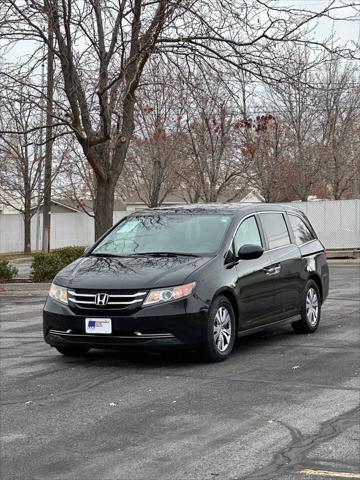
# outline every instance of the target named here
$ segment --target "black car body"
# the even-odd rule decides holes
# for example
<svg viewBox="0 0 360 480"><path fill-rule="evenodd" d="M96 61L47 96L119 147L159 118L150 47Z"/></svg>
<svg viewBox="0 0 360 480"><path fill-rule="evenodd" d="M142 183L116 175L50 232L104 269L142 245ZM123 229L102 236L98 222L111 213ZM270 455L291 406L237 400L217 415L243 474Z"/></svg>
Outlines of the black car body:
<svg viewBox="0 0 360 480"><path fill-rule="evenodd" d="M61 271L54 279L53 292L47 299L43 314L43 329L45 341L63 353L84 352L90 348L149 347L164 347L181 346L204 349L211 360L220 360L226 357L231 351L236 334L245 334L289 320L296 330L310 333L317 328L320 318L320 309L329 292L329 272L324 248L305 215L296 208L274 204L223 204L193 205L138 211L124 219L104 236L80 258ZM132 222L154 223L154 219L166 224L168 219L176 220L178 215L185 222L191 217L199 222L192 221L193 237L186 240L189 245L193 242L195 254L157 251L137 253L136 248L131 255L120 255L96 253L99 245L108 245L107 238L113 238L117 228L128 230ZM218 350L211 344L224 315L228 314L229 335L224 329L222 344ZM208 255L195 249L197 244L200 249L209 248L215 236L218 242L217 250ZM109 329L109 333L88 333L96 325ZM210 218L209 231L201 227L203 218ZM143 305L152 290L155 304ZM177 286L185 286L179 290L171 290ZM219 235L219 226L225 230Z"/></svg>

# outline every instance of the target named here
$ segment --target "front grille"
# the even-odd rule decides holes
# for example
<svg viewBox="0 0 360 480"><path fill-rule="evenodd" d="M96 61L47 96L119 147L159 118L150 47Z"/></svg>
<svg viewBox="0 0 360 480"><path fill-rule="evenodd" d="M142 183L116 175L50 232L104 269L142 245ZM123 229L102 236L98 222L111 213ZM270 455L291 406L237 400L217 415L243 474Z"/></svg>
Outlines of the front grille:
<svg viewBox="0 0 360 480"><path fill-rule="evenodd" d="M121 290L100 290L100 291L77 289L68 289L68 298L70 306L80 309L94 309L103 311L117 309L130 309L139 308L142 304L147 294L147 291Z"/></svg>

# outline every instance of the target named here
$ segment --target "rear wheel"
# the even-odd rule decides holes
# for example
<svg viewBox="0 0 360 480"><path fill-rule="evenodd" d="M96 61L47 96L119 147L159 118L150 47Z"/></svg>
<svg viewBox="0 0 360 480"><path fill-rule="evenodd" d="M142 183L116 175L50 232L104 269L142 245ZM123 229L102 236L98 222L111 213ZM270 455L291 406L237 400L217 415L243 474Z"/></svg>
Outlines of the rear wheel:
<svg viewBox="0 0 360 480"><path fill-rule="evenodd" d="M292 323L292 326L297 333L312 333L316 331L318 327L320 322L321 312L321 298L318 286L312 279L307 284L304 293L303 297L303 301L301 313L301 320L296 322Z"/></svg>
<svg viewBox="0 0 360 480"><path fill-rule="evenodd" d="M58 351L60 353L64 355L65 356L82 356L87 354L89 350L89 348L85 347L78 347L58 346L60 347L55 347Z"/></svg>
<svg viewBox="0 0 360 480"><path fill-rule="evenodd" d="M207 336L206 343L202 350L203 354L208 361L215 362L226 360L233 348L236 336L236 328L235 315L231 304L227 298L223 296L219 296L214 301L209 313Z"/></svg>

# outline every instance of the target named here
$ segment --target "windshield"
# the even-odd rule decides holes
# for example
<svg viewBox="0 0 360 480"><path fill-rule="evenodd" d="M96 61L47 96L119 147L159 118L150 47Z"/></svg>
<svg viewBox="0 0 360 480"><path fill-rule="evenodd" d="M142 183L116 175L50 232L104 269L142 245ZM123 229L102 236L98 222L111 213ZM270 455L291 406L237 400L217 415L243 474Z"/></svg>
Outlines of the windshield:
<svg viewBox="0 0 360 480"><path fill-rule="evenodd" d="M176 215L166 214L133 216L122 222L109 233L91 253L92 255L97 254L124 256L147 254L181 254L206 256L213 254L218 250L227 228L231 220L231 216L223 215L180 214Z"/></svg>

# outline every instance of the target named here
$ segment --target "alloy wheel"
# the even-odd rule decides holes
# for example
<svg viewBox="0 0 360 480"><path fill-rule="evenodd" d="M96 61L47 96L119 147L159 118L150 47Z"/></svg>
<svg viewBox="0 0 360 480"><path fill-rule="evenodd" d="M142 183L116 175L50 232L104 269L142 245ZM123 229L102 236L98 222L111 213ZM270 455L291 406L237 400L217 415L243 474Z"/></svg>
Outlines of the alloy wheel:
<svg viewBox="0 0 360 480"><path fill-rule="evenodd" d="M319 302L317 293L314 288L310 288L307 293L306 300L306 314L308 321L311 326L315 326L317 322L318 318L319 310Z"/></svg>
<svg viewBox="0 0 360 480"><path fill-rule="evenodd" d="M213 332L214 336L214 342L216 347L219 352L224 352L228 347L230 343L231 339L232 329L231 322L231 318L230 314L228 310L225 306L220 306L217 311L214 320L214 328Z"/></svg>

